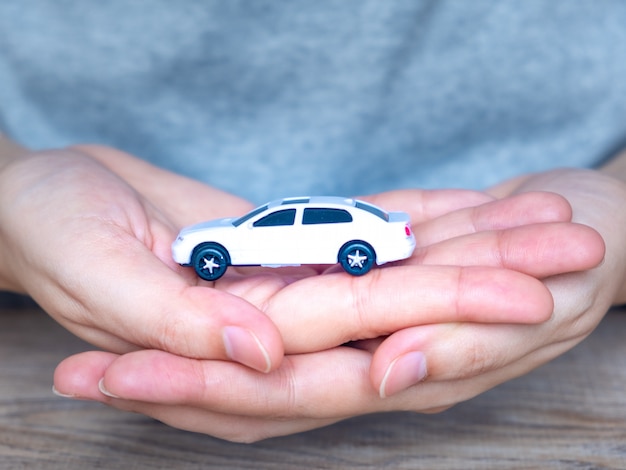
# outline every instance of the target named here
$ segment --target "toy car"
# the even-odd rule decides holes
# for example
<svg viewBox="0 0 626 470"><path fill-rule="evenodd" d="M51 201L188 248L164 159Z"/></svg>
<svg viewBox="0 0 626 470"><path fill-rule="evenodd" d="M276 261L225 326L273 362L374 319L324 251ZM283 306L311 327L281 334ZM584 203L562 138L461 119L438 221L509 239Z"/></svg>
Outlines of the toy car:
<svg viewBox="0 0 626 470"><path fill-rule="evenodd" d="M410 257L415 247L415 238L411 230L409 216L403 212L387 212L371 204L359 200L336 197L306 197L282 199L270 202L253 210L240 218L223 218L202 223L182 229L172 246L173 259L182 266L193 266L198 276L209 281L214 281L223 276L229 266L251 266L255 265L274 267L308 264L331 264L340 263L346 272L356 276L367 274L375 262L377 265Z"/></svg>

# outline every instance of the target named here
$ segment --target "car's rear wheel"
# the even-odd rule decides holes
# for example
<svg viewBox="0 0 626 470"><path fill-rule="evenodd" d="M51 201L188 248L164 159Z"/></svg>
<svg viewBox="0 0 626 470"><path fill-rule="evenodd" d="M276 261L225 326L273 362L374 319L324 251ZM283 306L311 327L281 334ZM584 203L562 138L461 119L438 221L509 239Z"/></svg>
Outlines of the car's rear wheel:
<svg viewBox="0 0 626 470"><path fill-rule="evenodd" d="M222 277L225 273L230 262L230 258L226 249L220 245L212 243L197 246L193 253L192 260L192 264L198 276L203 279L209 281L214 281Z"/></svg>
<svg viewBox="0 0 626 470"><path fill-rule="evenodd" d="M338 260L345 271L354 276L360 276L369 272L373 265L375 260L375 253L372 247L364 241L352 241L345 244L339 251Z"/></svg>

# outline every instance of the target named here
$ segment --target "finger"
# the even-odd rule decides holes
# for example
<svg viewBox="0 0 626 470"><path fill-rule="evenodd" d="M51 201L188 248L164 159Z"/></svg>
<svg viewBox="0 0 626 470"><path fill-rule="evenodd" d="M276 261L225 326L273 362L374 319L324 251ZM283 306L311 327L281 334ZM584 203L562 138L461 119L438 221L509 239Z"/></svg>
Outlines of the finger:
<svg viewBox="0 0 626 470"><path fill-rule="evenodd" d="M56 368L54 374L54 384L53 389L55 393L61 396L88 400L105 401L107 397L102 394L99 387L99 382L104 375L108 367L120 356L113 353L98 351L88 351L70 357L61 362Z"/></svg>
<svg viewBox="0 0 626 470"><path fill-rule="evenodd" d="M73 356L61 362L54 372L54 391L57 395L68 398L97 401L122 410L144 414L174 427L193 432L197 432L236 442L254 442L266 438L291 434L321 427L336 422L339 418L324 419L314 418L290 419L291 420L244 416L237 414L231 415L208 409L206 404L200 402L197 407L186 404L165 404L159 399L152 401L128 400L117 397L103 387L103 378L107 369L119 356L114 354L98 351L92 351ZM157 386L151 392L158 393L162 387L164 392L172 392L169 388L163 386L161 380L144 384L148 387ZM142 390L137 390L137 396Z"/></svg>
<svg viewBox="0 0 626 470"><path fill-rule="evenodd" d="M369 384L368 369L371 357L369 353L351 348L339 348L312 354L288 357L278 369L264 375L228 361L212 361L191 359L156 350L141 350L120 356L99 352L80 353L65 360L55 370L55 389L64 395L102 401L114 397L126 400L165 405L194 406L226 414L261 417L277 420L306 418L333 419L374 408L366 402L373 398L378 401L376 393ZM333 387L346 390L353 389L360 392L355 402L346 407L344 397L334 394ZM320 402L324 404L323 409L319 409Z"/></svg>
<svg viewBox="0 0 626 470"><path fill-rule="evenodd" d="M553 305L551 294L541 282L534 278L515 271L485 267L429 266L400 266L372 271L368 276L354 278L344 273L332 274L304 279L288 286L276 294L263 308L281 331L286 351L293 353L319 350L354 340L374 338L411 326L428 323L466 321L522 323L532 323L544 321L551 316Z"/></svg>
<svg viewBox="0 0 626 470"><path fill-rule="evenodd" d="M452 324L426 325L398 331L384 340L374 354L370 370L372 385L378 390L381 397L389 397L407 389L425 380L430 382L462 379L482 374L505 365L532 351L536 346L531 333L533 325L513 325L456 323Z"/></svg>
<svg viewBox="0 0 626 470"><path fill-rule="evenodd" d="M417 249L409 261L410 264L471 266L469 265L500 267L522 272L534 277L543 278L557 274L590 269L598 265L604 259L605 247L602 237L593 229L584 225L569 223L545 223L515 227L507 230L483 231L461 237L457 237Z"/></svg>
<svg viewBox="0 0 626 470"><path fill-rule="evenodd" d="M467 190L448 189L444 190L401 190L386 192L359 198L379 206L389 211L403 211L409 213L413 225L433 219L458 210L478 206L493 201L493 197L482 192Z"/></svg>
<svg viewBox="0 0 626 470"><path fill-rule="evenodd" d="M370 371L372 386L378 389L381 397L389 397L427 382L448 384L474 381L486 385L485 389L528 372L567 351L581 340L581 336L566 335L546 342L545 335L554 329L549 327L547 332L537 325L465 324L429 325L402 330L386 338L374 354ZM451 405L456 399L449 398L440 402L444 404L448 400Z"/></svg>
<svg viewBox="0 0 626 470"><path fill-rule="evenodd" d="M70 357L59 364L55 371L54 380L54 390L57 395L70 398L97 401L122 410L135 412L150 416L171 426L193 432L199 432L235 442L252 442L267 438L300 432L332 424L341 418L316 418L286 419L266 417L262 415L257 417L223 413L218 410L226 408L220 402L216 409L209 408L208 403L199 402L194 407L180 396L169 397L176 391L171 389L171 382L159 374L168 372L164 367L155 371L158 380L135 384L139 387L129 391L134 397L149 396L150 400L129 400L116 397L104 387L103 378L107 369L118 359L119 355L98 351L91 351ZM201 393L201 384L194 381L189 382L190 377L181 376L188 386L197 387L197 393ZM222 390L225 397L233 395L237 390ZM115 385L117 380L113 371L108 381ZM167 400L163 401L162 397L152 398L161 393ZM119 372L133 374L133 369ZM127 390L123 386L118 391L123 392ZM173 363L174 368L179 366Z"/></svg>
<svg viewBox="0 0 626 470"><path fill-rule="evenodd" d="M551 222L567 222L571 220L572 210L566 199L554 193L544 192L529 192L448 213L432 220L426 221L415 228L416 245L420 247L427 246L448 239L481 231L504 229L524 225Z"/></svg>

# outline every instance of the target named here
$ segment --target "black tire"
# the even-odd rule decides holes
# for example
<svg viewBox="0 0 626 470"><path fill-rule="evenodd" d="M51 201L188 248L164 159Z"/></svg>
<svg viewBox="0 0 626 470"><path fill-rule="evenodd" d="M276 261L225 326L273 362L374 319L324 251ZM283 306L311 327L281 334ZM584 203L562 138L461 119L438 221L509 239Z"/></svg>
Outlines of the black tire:
<svg viewBox="0 0 626 470"><path fill-rule="evenodd" d="M345 244L339 251L338 260L344 270L348 273L355 276L360 276L365 274L370 271L373 266L376 256L372 247L368 244L362 241L352 241Z"/></svg>
<svg viewBox="0 0 626 470"><path fill-rule="evenodd" d="M226 249L220 245L211 243L198 246L194 251L192 258L192 264L198 276L203 279L209 281L214 281L222 277L225 273L230 262L230 258Z"/></svg>

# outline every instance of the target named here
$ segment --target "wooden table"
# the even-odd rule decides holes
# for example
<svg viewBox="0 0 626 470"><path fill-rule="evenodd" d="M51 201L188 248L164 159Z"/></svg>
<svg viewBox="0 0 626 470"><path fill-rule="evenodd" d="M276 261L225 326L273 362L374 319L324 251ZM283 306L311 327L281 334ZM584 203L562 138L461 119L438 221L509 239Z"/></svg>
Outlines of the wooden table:
<svg viewBox="0 0 626 470"><path fill-rule="evenodd" d="M205 436L176 430L142 416L125 413L98 404L58 398L51 391L53 369L60 359L89 347L65 331L36 308L20 309L4 308L0 312L0 469L208 469L416 469L597 468L626 469L626 312L611 312L597 330L582 344L562 357L524 377L503 385L477 398L438 415L403 413L372 415L351 420L326 428L293 436L272 439L251 445L232 444Z"/></svg>

